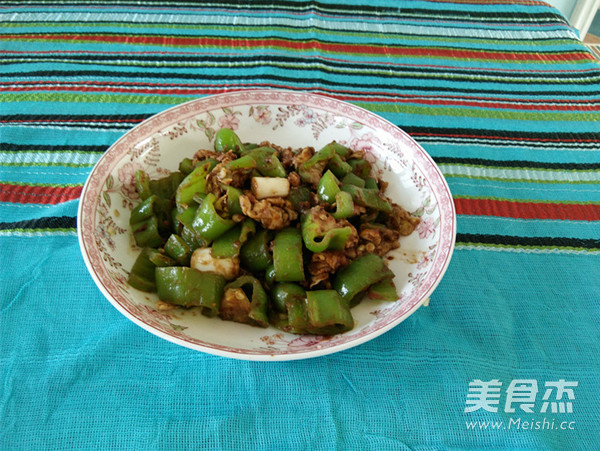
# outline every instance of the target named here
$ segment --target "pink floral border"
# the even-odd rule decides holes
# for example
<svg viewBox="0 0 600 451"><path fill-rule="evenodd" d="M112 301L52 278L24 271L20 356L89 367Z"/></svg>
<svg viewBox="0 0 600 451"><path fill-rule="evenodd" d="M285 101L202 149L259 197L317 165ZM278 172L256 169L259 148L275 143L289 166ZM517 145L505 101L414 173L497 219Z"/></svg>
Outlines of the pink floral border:
<svg viewBox="0 0 600 451"><path fill-rule="evenodd" d="M177 106L150 118L134 128L120 139L107 151L94 168L82 192L78 221L78 230L81 248L89 270L100 289L120 311L143 327L177 343L211 352L240 358L256 356L285 356L297 358L310 353L325 354L357 345L384 332L400 322L420 306L439 283L449 263L454 247L456 231L456 218L453 200L445 179L432 159L410 136L386 120L362 108L331 98L314 94L272 90L251 90L233 92L199 99ZM302 105L323 110L385 132L413 151L414 161L430 186L440 213L439 242L426 278L414 282L417 287L408 301L388 315L376 315L376 320L352 335L342 335L327 339L323 337L299 337L291 341L285 349L277 348L278 333L271 337L263 337L264 347L250 350L209 343L185 335L179 330L174 330L170 322L152 318L149 326L146 311L130 301L116 285L108 272L94 233L97 228L97 214L101 197L101 190L110 174L128 151L143 140L178 122L183 122L200 114L214 110L226 105L232 107L249 104Z"/></svg>

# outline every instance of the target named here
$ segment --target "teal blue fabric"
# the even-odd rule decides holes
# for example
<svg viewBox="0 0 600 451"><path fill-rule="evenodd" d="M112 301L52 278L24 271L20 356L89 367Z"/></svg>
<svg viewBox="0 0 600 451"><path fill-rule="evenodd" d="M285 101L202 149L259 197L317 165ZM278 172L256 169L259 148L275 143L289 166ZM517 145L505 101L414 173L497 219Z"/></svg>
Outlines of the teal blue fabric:
<svg viewBox="0 0 600 451"><path fill-rule="evenodd" d="M600 445L600 120L600 66L557 11L541 2L484 2L400 1L390 8L389 2L288 2L273 4L208 3L203 5L155 0L142 6L126 2L6 2L0 13L0 235L0 450L119 449L385 450L424 449L598 449ZM142 119L191 98L247 87L274 87L323 93L364 106L410 132L434 158L447 179L457 203L458 232L456 249L447 273L428 304L386 334L354 348L319 358L286 362L250 362L217 357L178 346L150 334L121 315L101 294L84 266L75 231L79 189L106 148ZM498 397L478 396L492 410L467 408L478 397L477 385L495 381L501 384ZM176 37L235 37L237 45L175 42ZM519 381L537 384L533 401L509 387ZM281 38L278 48L250 40L255 37ZM330 43L364 44L368 51L344 46L328 52ZM572 385L562 396L550 388L561 381ZM532 413L521 409L531 402Z"/></svg>

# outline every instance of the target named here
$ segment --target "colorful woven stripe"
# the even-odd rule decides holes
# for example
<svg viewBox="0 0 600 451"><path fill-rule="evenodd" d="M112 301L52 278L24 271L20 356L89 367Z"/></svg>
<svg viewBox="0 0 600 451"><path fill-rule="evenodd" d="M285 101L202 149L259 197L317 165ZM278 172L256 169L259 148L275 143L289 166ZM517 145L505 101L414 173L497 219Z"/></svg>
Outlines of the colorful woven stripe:
<svg viewBox="0 0 600 451"><path fill-rule="evenodd" d="M0 448L5 449L299 449L598 449L600 283L597 276L600 253L600 63L582 44L564 17L543 0L239 0L4 0L0 6ZM364 107L404 129L431 155L447 179L457 212L456 248L443 279L423 307L388 332L351 349L314 359L278 363L238 361L192 351L149 334L110 306L84 265L77 236L79 198L92 167L113 143L150 116L187 100L254 87L318 93ZM207 323L228 327L222 336L233 343L246 325L195 316L200 333L213 334ZM148 304L138 306L154 325L181 316L181 311L157 311ZM422 268L396 278L421 290L427 283ZM257 345L268 352L284 335L268 328ZM418 268L439 250L418 256L406 246L402 259ZM298 350L312 345L313 336L299 336L287 345ZM425 222L404 244L435 231ZM379 306L367 311L377 319L387 312ZM101 243L112 246L110 225ZM168 322L179 333L186 327Z"/></svg>
<svg viewBox="0 0 600 451"><path fill-rule="evenodd" d="M458 248L539 249L597 251L599 245L580 227L543 227L543 237L522 236L519 227L512 235L504 220L597 224L600 219L599 167L600 126L596 120L600 109L600 65L566 26L564 18L540 1L414 1L397 8L382 1L363 8L324 2L253 2L249 5L215 2L200 5L182 1L149 1L141 10L136 2L114 2L111 9L103 8L104 2L46 1L5 2L0 14L0 63L4 67L0 79L0 123L3 131L0 146L0 203L55 205L77 199L88 170L108 146L131 127L164 108L194 98L235 89L266 87L314 91L354 103L384 116L411 134L436 160L450 183L459 216ZM49 234L75 230L74 212L66 216L22 219L7 209L0 225L3 234L30 232ZM485 219L485 233L469 218ZM536 40L522 40L527 33L535 34ZM37 178L35 169L47 175Z"/></svg>

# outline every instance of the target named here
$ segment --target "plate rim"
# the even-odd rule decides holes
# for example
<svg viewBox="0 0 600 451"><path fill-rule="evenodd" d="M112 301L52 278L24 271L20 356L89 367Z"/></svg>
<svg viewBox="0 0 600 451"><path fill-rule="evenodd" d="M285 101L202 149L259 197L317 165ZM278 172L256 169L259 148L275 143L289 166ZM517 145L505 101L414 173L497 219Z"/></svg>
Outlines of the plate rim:
<svg viewBox="0 0 600 451"><path fill-rule="evenodd" d="M447 182L440 169L426 150L411 136L401 128L379 115L364 108L333 97L308 91L299 92L285 89L258 89L248 89L232 90L217 94L197 98L170 107L150 116L127 131L109 146L92 168L82 189L77 212L77 233L80 250L87 269L96 285L111 304L124 316L148 332L175 344L213 355L241 360L260 361L281 361L298 360L318 357L335 353L358 346L383 334L395 327L415 312L428 299L444 277L455 249L457 226L456 210L451 192ZM450 231L443 262L437 267L435 278L416 303L403 314L379 328L369 333L341 343L321 349L278 353L250 352L242 353L227 349L235 349L230 346L211 347L190 342L168 334L146 323L134 315L118 302L99 277L88 253L88 244L85 239L84 221L86 217L84 208L94 182L99 177L101 182L107 179L98 175L97 170L116 152L122 143L163 117L167 117L177 110L185 110L196 104L206 104L206 108L191 112L193 116L224 104L220 99L232 96L249 96L248 100L258 101L254 97L262 95L268 96L287 95L295 98L297 103L304 103L303 99L318 99L340 105L380 121L396 132L402 135L411 142L437 174L438 189L442 187L448 200L450 224L445 227ZM97 198L93 198L94 205L97 205ZM282 100L276 103L290 103ZM110 174L114 167L106 171ZM269 104L276 104L270 99Z"/></svg>

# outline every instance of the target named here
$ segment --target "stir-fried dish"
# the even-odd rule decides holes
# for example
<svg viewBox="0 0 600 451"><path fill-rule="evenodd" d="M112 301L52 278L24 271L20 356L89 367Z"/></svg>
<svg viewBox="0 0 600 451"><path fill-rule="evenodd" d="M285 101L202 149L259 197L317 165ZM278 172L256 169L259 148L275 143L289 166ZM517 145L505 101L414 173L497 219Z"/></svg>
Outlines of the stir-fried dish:
<svg viewBox="0 0 600 451"><path fill-rule="evenodd" d="M232 129L222 129L216 134L214 149L197 151L193 157L180 161L179 170L153 181L143 169L136 172L135 183L141 202L131 212L130 223L136 244L142 249L130 272L128 283L134 288L159 295L156 309L199 308L204 315L261 327L274 326L289 333L329 335L351 330L354 326L351 309L365 298L395 301L397 296L392 273L383 256L399 246L399 238L411 234L420 221L384 195L387 184L378 177L362 151L354 151L334 141L321 149L282 147L272 143L243 143Z"/></svg>

